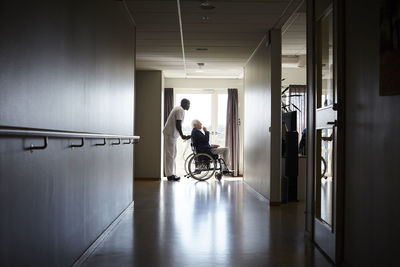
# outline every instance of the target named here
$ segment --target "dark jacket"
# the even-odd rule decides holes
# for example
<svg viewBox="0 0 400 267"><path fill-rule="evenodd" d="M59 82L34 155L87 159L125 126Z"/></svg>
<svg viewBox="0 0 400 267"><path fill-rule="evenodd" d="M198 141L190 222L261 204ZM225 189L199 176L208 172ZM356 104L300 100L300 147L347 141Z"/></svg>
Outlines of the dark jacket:
<svg viewBox="0 0 400 267"><path fill-rule="evenodd" d="M209 153L211 148L210 144L209 143L209 131L206 131L204 135L199 129L193 128L191 135L191 140L193 145L196 150L197 153Z"/></svg>

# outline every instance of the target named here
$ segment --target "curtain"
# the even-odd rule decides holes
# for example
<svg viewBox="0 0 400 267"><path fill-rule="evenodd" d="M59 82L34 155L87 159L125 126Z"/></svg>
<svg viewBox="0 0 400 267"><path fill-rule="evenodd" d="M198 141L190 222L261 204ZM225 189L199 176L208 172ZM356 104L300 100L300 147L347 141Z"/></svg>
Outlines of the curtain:
<svg viewBox="0 0 400 267"><path fill-rule="evenodd" d="M164 91L164 126L170 113L173 108L173 102L174 98L173 93L173 88L165 88Z"/></svg>
<svg viewBox="0 0 400 267"><path fill-rule="evenodd" d="M289 104L290 110L295 111L297 111L297 130L300 136L301 136L302 131L306 128L307 98L307 87L304 85L289 85Z"/></svg>
<svg viewBox="0 0 400 267"><path fill-rule="evenodd" d="M234 170L234 174L236 177L239 173L239 129L238 98L238 89L228 89L227 115L226 122L226 129L225 144L230 150L231 164L230 169Z"/></svg>

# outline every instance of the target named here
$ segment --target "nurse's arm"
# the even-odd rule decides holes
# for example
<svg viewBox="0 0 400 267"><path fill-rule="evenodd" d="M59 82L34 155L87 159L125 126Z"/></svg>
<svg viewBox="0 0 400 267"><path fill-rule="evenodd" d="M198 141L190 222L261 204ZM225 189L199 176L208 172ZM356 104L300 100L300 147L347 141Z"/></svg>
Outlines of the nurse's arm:
<svg viewBox="0 0 400 267"><path fill-rule="evenodd" d="M190 138L190 136L187 136L183 135L182 128L182 120L176 120L176 128L178 131L182 139L186 140Z"/></svg>

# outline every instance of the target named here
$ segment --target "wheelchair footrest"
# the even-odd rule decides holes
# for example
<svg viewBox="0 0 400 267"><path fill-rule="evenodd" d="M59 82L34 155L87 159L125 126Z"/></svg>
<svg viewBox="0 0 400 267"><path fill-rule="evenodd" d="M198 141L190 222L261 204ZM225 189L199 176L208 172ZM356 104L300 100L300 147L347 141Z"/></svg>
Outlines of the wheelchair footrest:
<svg viewBox="0 0 400 267"><path fill-rule="evenodd" d="M234 172L229 170L226 170L222 171L222 174L227 175L233 176L234 174Z"/></svg>

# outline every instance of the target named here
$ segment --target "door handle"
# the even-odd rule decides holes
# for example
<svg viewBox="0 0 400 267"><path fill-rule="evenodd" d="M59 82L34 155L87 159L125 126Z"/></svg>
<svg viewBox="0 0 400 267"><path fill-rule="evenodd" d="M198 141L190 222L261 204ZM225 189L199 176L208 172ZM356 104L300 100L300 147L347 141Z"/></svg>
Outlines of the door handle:
<svg viewBox="0 0 400 267"><path fill-rule="evenodd" d="M327 122L327 125L332 125L336 127L337 125L337 120L333 120L335 121Z"/></svg>

